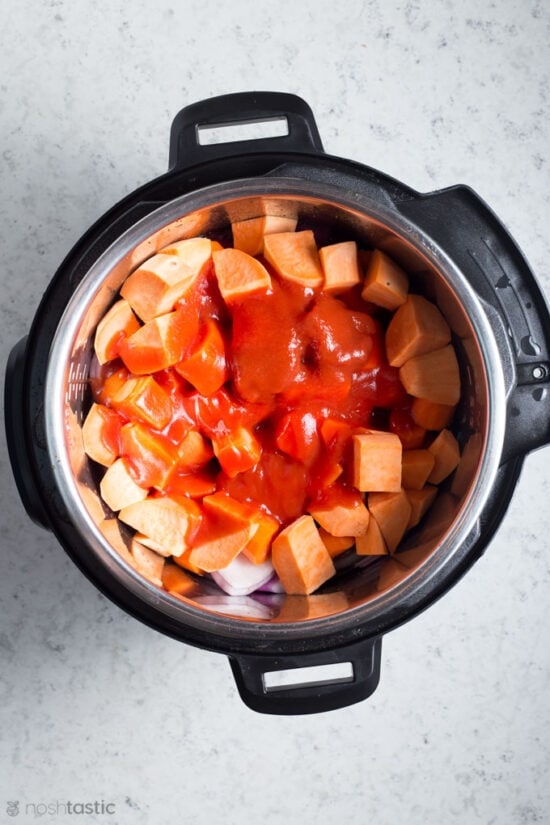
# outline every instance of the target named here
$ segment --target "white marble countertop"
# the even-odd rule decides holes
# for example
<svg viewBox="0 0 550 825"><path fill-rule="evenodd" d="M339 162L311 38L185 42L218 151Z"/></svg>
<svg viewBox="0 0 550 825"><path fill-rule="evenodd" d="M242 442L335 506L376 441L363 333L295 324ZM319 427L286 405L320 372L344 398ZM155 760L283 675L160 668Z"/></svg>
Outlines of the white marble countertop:
<svg viewBox="0 0 550 825"><path fill-rule="evenodd" d="M2 435L0 489L2 512L0 575L0 820L17 822L234 825L246 818L272 825L327 825L331 823L394 825L521 825L550 822L550 610L549 449L529 455L507 517L485 555L459 584L434 606L384 639L381 683L372 699L341 711L305 717L268 717L251 712L239 700L226 657L180 644L136 622L98 593L69 560L52 536L29 522L15 490ZM493 207L522 247L546 292L550 295L550 5L544 0L361 1L291 0L222 3L209 0L115 3L78 0L4 0L0 45L1 211L0 339L3 366L12 345L27 332L40 296L65 254L95 219L121 197L166 170L170 120L183 105L224 92L261 89L295 92L311 103L327 152L371 165L424 192L467 183ZM83 803L97 804L94 814L81 814Z"/></svg>

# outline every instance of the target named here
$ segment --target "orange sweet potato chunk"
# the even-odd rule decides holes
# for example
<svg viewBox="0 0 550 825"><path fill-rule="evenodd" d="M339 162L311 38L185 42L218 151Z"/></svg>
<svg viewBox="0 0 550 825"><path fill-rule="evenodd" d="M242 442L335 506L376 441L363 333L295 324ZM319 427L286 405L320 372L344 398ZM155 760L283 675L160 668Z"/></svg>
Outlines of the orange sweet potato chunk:
<svg viewBox="0 0 550 825"><path fill-rule="evenodd" d="M174 242L166 246L160 250L161 254L177 256L191 271L198 273L202 270L203 266L210 260L213 249L219 246L206 237L197 237Z"/></svg>
<svg viewBox="0 0 550 825"><path fill-rule="evenodd" d="M281 278L295 282L301 285L313 288L322 286L324 278L321 264L314 235L311 230L304 230L299 232L292 232L276 233L265 236L264 241L264 256Z"/></svg>
<svg viewBox="0 0 550 825"><path fill-rule="evenodd" d="M112 306L99 322L95 333L94 346L95 353L99 363L103 364L119 356L119 348L120 342L137 331L140 325L127 300L121 299Z"/></svg>
<svg viewBox="0 0 550 825"><path fill-rule="evenodd" d="M363 299L389 310L395 310L405 302L408 292L409 283L407 274L388 256L380 250L376 249L371 254L366 273L362 293Z"/></svg>
<svg viewBox="0 0 550 825"><path fill-rule="evenodd" d="M400 492L384 493L370 493L368 503L370 514L376 521L390 553L394 553L405 533L411 514L411 506L405 491L401 490Z"/></svg>
<svg viewBox="0 0 550 825"><path fill-rule="evenodd" d="M125 298L138 317L145 322L173 310L176 302L184 297L195 282L201 270L190 267L179 255L159 253L146 261L127 278L120 291L121 296Z"/></svg>
<svg viewBox="0 0 550 825"><path fill-rule="evenodd" d="M355 543L355 536L335 536L325 530L321 527L319 530L319 534L327 550L332 558L334 558L352 547Z"/></svg>
<svg viewBox="0 0 550 825"><path fill-rule="evenodd" d="M119 513L119 518L125 523L149 537L169 554L180 557L188 548L188 537L201 522L201 512L197 504L190 499L181 498L177 500L166 496L154 496L124 508Z"/></svg>
<svg viewBox="0 0 550 825"><path fill-rule="evenodd" d="M443 429L428 448L434 459L434 466L427 480L433 484L438 484L446 478L457 466L460 460L460 449L457 441L454 435L448 429Z"/></svg>
<svg viewBox="0 0 550 825"><path fill-rule="evenodd" d="M125 507L141 501L147 497L148 490L141 487L134 481L126 458L118 458L106 471L100 483L100 490L103 501L115 512L120 510Z"/></svg>
<svg viewBox="0 0 550 825"><path fill-rule="evenodd" d="M324 277L324 283L323 288L325 292L334 293L348 289L360 283L361 275L358 257L357 243L353 241L347 241L326 246L319 249L319 255Z"/></svg>
<svg viewBox="0 0 550 825"><path fill-rule="evenodd" d="M459 369L454 347L450 344L437 350L410 358L399 370L400 379L407 393L413 396L429 400L439 404L450 405L456 405L460 398L460 378Z"/></svg>
<svg viewBox="0 0 550 825"><path fill-rule="evenodd" d="M435 465L435 457L428 449L415 449L404 451L402 461L402 486L407 489L421 490L428 479Z"/></svg>
<svg viewBox="0 0 550 825"><path fill-rule="evenodd" d="M271 286L271 278L263 264L255 258L243 251L231 248L226 248L213 253L214 269L221 295L227 303L244 299L248 296L268 291Z"/></svg>
<svg viewBox="0 0 550 825"><path fill-rule="evenodd" d="M450 328L437 307L421 295L408 295L404 303L397 309L388 326L385 338L387 358L391 366L400 367L413 356L421 355L443 347L450 342L451 338Z"/></svg>
<svg viewBox="0 0 550 825"><path fill-rule="evenodd" d="M309 506L309 512L324 530L337 537L356 536L364 534L368 528L369 520L369 512L359 494L346 491L346 493L329 496L327 501Z"/></svg>
<svg viewBox="0 0 550 825"><path fill-rule="evenodd" d="M407 530L417 525L432 505L439 489L435 486L428 484L419 490L413 489L406 489L405 491L411 507L411 512L407 528Z"/></svg>
<svg viewBox="0 0 550 825"><path fill-rule="evenodd" d="M176 310L160 316L146 323L130 336L122 340L119 347L119 354L129 371L136 375L143 375L163 370L178 363L183 357L187 349L194 341L198 333L198 321L194 315L192 321L180 311Z"/></svg>
<svg viewBox="0 0 550 825"><path fill-rule="evenodd" d="M129 422L120 429L120 446L121 454L127 458L132 469L135 480L143 487L154 487L162 489L168 481L176 460L176 456L165 438L154 433L146 426L139 422Z"/></svg>
<svg viewBox="0 0 550 825"><path fill-rule="evenodd" d="M191 549L188 555L189 561L205 572L214 572L227 567L246 546L254 532L255 527L250 524L234 532L225 532L219 530L207 536L206 535L198 539Z"/></svg>
<svg viewBox="0 0 550 825"><path fill-rule="evenodd" d="M192 592L196 586L194 579L178 566L166 563L162 572L162 583L165 589L169 592L180 595L186 595Z"/></svg>
<svg viewBox="0 0 550 825"><path fill-rule="evenodd" d="M359 490L365 492L398 492L401 488L402 443L396 434L379 431L370 431L353 435L352 439L353 447L353 484Z"/></svg>
<svg viewBox="0 0 550 825"><path fill-rule="evenodd" d="M278 233L294 232L298 219L288 217L265 215L241 221L232 222L233 247L253 256L263 254L264 236L269 234Z"/></svg>
<svg viewBox="0 0 550 825"><path fill-rule="evenodd" d="M314 591L322 584L334 575L335 570L331 557L320 536L312 516L306 515L300 517L279 533L272 545L272 563L284 589L287 594L308 595Z"/></svg>
<svg viewBox="0 0 550 825"><path fill-rule="evenodd" d="M279 522L259 508L251 503L238 501L228 494L220 491L204 498L203 503L204 509L211 521L221 525L224 530L245 528L249 525L252 529L248 542L243 548L244 555L255 564L263 563L268 557L271 547L271 540L280 527Z"/></svg>
<svg viewBox="0 0 550 825"><path fill-rule="evenodd" d="M386 555L388 551L384 537L374 517L369 520L369 526L365 534L356 538L356 553L359 555L372 555L377 556L382 555Z"/></svg>
<svg viewBox="0 0 550 825"><path fill-rule="evenodd" d="M411 407L411 415L415 423L419 426L427 430L438 431L448 426L452 420L456 407L452 405L441 404L421 398L414 398Z"/></svg>
<svg viewBox="0 0 550 825"><path fill-rule="evenodd" d="M158 586L163 586L162 577L163 571L165 564L165 559L154 551L139 542L136 536L134 536L131 543L131 552L136 564L137 571L152 583Z"/></svg>
<svg viewBox="0 0 550 825"><path fill-rule="evenodd" d="M130 376L113 394L111 400L112 406L129 418L134 418L159 430L163 429L169 422L172 416L172 406L170 397L162 387L156 382L151 375L139 377Z"/></svg>
<svg viewBox="0 0 550 825"><path fill-rule="evenodd" d="M178 446L177 455L177 470L185 472L190 472L204 466L213 456L213 451L210 442L197 430L191 429L184 437Z"/></svg>
<svg viewBox="0 0 550 825"><path fill-rule="evenodd" d="M272 516L259 509L254 508L254 512L250 515L251 523L256 529L243 551L244 555L251 561L256 564L260 564L266 561L270 555L272 540L280 528L279 522Z"/></svg>
<svg viewBox="0 0 550 825"><path fill-rule="evenodd" d="M261 457L262 452L260 443L251 430L241 425L237 425L232 430L213 438L212 443L214 453L224 471L232 479L239 474L251 469L257 464Z"/></svg>
<svg viewBox="0 0 550 825"><path fill-rule="evenodd" d="M116 412L101 404L93 404L88 413L82 427L82 434L84 451L91 459L105 466L111 466L119 454L118 440L121 424L121 420Z"/></svg>
<svg viewBox="0 0 550 825"><path fill-rule="evenodd" d="M196 388L203 395L208 396L220 389L229 377L229 370L226 355L224 339L218 324L214 319L208 319L204 325L201 332L187 353L185 358L175 365L176 371Z"/></svg>

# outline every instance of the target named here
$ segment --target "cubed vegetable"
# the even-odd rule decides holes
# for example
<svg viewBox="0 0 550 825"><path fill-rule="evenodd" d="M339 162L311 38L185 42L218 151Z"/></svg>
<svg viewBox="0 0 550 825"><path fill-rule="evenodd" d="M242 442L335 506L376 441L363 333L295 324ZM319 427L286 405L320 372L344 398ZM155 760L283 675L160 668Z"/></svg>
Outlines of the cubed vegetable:
<svg viewBox="0 0 550 825"><path fill-rule="evenodd" d="M356 551L358 555L380 556L387 555L388 551L384 537L378 524L373 516L369 521L369 525L367 531L362 535L357 537L356 542Z"/></svg>
<svg viewBox="0 0 550 825"><path fill-rule="evenodd" d="M368 498L368 505L371 516L375 519L390 553L394 553L404 535L408 525L411 513L411 506L404 490L399 492L383 493L371 493Z"/></svg>
<svg viewBox="0 0 550 825"><path fill-rule="evenodd" d="M294 232L297 220L293 218L270 215L266 215L232 223L233 247L252 256L263 254L264 236L269 234L278 233Z"/></svg>
<svg viewBox="0 0 550 825"><path fill-rule="evenodd" d="M240 249L226 248L213 254L214 269L221 295L228 304L235 301L240 301L253 294L264 293L271 288L271 277L260 261Z"/></svg>
<svg viewBox="0 0 550 825"><path fill-rule="evenodd" d="M402 446L399 437L395 434L379 431L370 431L352 436L353 448L353 484L359 490L365 492L398 492L401 488L401 478Z"/></svg>
<svg viewBox="0 0 550 825"><path fill-rule="evenodd" d="M181 361L188 348L194 343L199 331L198 319L195 315L191 316L191 321L188 314L178 310L157 317L146 323L130 336L122 340L119 347L119 354L129 371L136 375L144 375L162 370L174 365Z"/></svg>
<svg viewBox="0 0 550 825"><path fill-rule="evenodd" d="M207 396L211 395L222 387L229 375L224 339L218 324L214 319L208 319L188 351L185 358L175 365L176 371L196 388L202 395Z"/></svg>
<svg viewBox="0 0 550 825"><path fill-rule="evenodd" d="M134 481L127 460L123 458L118 458L106 471L100 483L100 490L102 498L111 509L116 512L123 508L141 501L147 497L148 490L141 487Z"/></svg>
<svg viewBox="0 0 550 825"><path fill-rule="evenodd" d="M163 429L170 421L173 411L170 397L155 380L151 375L139 377L129 377L112 396L111 403L114 408L129 418L134 418L159 430Z"/></svg>
<svg viewBox="0 0 550 825"><path fill-rule="evenodd" d="M451 422L456 409L455 405L449 405L437 403L423 398L414 398L411 407L411 415L416 424L430 431L439 430L448 427Z"/></svg>
<svg viewBox="0 0 550 825"><path fill-rule="evenodd" d="M357 245L355 241L346 241L319 248L319 255L324 277L324 283L323 287L325 292L334 293L345 291L360 283L361 279L361 273L359 265Z"/></svg>
<svg viewBox="0 0 550 825"><path fill-rule="evenodd" d="M400 367L413 356L421 355L443 347L451 341L451 335L449 327L436 305L421 296L416 294L408 296L404 303L398 308L389 323L385 337L387 358L391 366Z"/></svg>
<svg viewBox="0 0 550 825"><path fill-rule="evenodd" d="M273 233L264 237L264 255L266 259L273 267L281 278L312 288L319 287L323 284L323 272L313 232L309 229L298 232Z"/></svg>
<svg viewBox="0 0 550 825"><path fill-rule="evenodd" d="M116 302L101 319L97 327L94 342L94 350L99 363L103 364L119 356L119 345L126 337L130 336L138 330L140 325L130 306L126 300L122 299Z"/></svg>
<svg viewBox="0 0 550 825"><path fill-rule="evenodd" d="M399 370L400 379L405 389L410 395L445 405L456 405L460 397L460 376L458 363L453 345L447 346L422 355L415 356L408 360Z"/></svg>
<svg viewBox="0 0 550 825"><path fill-rule="evenodd" d="M307 595L313 592L323 583L334 575L335 570L331 557L322 540L311 516L305 514L292 523L277 535L272 546L272 562L287 594Z"/></svg>
<svg viewBox="0 0 550 825"><path fill-rule="evenodd" d="M437 496L438 487L428 484L421 489L406 489L405 491L411 507L411 512L407 526L407 529L410 529L418 524L429 509Z"/></svg>
<svg viewBox="0 0 550 825"><path fill-rule="evenodd" d="M427 480L433 484L438 484L450 475L453 470L457 467L460 459L460 448L454 435L449 430L445 429L438 434L428 449L434 459L434 466Z"/></svg>
<svg viewBox="0 0 550 825"><path fill-rule="evenodd" d="M199 276L200 269L193 269L179 255L162 253L154 256L148 260L132 273L125 281L120 291L121 296L126 299L133 310L143 322L147 322L158 316L169 312L174 309L176 302L184 298L190 291Z"/></svg>
<svg viewBox="0 0 550 825"><path fill-rule="evenodd" d="M389 310L394 310L405 302L408 292L409 283L407 273L388 256L380 250L376 249L371 254L365 277L362 293L363 299Z"/></svg>
<svg viewBox="0 0 550 825"><path fill-rule="evenodd" d="M328 490L326 495L317 503L310 505L309 512L318 523L328 532L337 537L356 536L364 534L367 530L369 522L369 512L358 492L337 487Z"/></svg>
<svg viewBox="0 0 550 825"><path fill-rule="evenodd" d="M428 449L419 449L417 450L408 450L403 453L402 462L402 484L405 489L421 490L428 479L435 465L435 457Z"/></svg>
<svg viewBox="0 0 550 825"><path fill-rule="evenodd" d="M135 561L137 571L152 583L158 586L162 586L163 582L162 577L165 564L165 558L139 542L134 535L131 545L131 551Z"/></svg>
<svg viewBox="0 0 550 825"><path fill-rule="evenodd" d="M319 530L319 534L332 559L354 546L355 542L355 536L344 536L342 537L333 535L321 527Z"/></svg>
<svg viewBox="0 0 550 825"><path fill-rule="evenodd" d="M200 525L201 513L197 504L190 499L181 498L177 500L164 496L149 497L142 501L123 508L118 515L121 520L138 531L150 537L154 542L170 551L175 557L184 553L188 548L188 536Z"/></svg>
<svg viewBox="0 0 550 825"><path fill-rule="evenodd" d="M105 466L111 466L119 454L119 434L122 422L119 416L116 412L101 404L93 404L87 415L82 428L83 446L86 453L91 459Z"/></svg>

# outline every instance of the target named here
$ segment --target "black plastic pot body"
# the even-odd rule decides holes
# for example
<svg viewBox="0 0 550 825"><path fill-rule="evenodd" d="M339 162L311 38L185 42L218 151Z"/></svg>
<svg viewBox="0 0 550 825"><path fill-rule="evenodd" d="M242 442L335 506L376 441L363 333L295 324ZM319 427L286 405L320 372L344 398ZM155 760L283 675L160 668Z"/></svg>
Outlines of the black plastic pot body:
<svg viewBox="0 0 550 825"><path fill-rule="evenodd" d="M170 171L122 200L90 228L59 267L40 303L29 335L14 347L6 370L5 417L11 462L20 495L31 518L54 533L71 558L102 592L137 619L176 639L228 655L242 699L256 711L283 714L312 713L344 706L368 697L379 683L381 636L419 613L446 592L482 554L503 519L527 453L550 441L550 317L545 300L523 255L503 225L472 190L461 186L423 195L371 168L324 153L312 112L304 101L292 95L261 92L222 96L187 107L173 121L170 144ZM86 400L92 320L116 293L115 272L127 273L159 237L172 239L211 230L225 232L234 216L252 217L267 202L279 212L298 207L299 219L330 226L384 248L414 270L428 293L434 293L462 351L463 378L470 388L455 427L466 459L460 483L450 488L439 518L394 558L344 570L336 583L322 590L315 617L300 618L299 604L289 600L284 612L276 598L256 614L249 604L218 602L210 590L176 600L144 580L124 560L125 537L112 515L97 509L97 484L76 444ZM289 130L285 136L207 145L199 143L202 128L284 119ZM270 685L268 676L278 671L350 663L346 675L291 685Z"/></svg>

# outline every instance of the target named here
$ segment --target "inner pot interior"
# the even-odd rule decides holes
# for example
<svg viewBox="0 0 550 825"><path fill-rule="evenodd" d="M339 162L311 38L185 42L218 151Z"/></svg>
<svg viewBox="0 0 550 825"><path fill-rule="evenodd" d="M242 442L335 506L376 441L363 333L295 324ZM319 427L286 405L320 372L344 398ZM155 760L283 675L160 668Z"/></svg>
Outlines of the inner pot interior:
<svg viewBox="0 0 550 825"><path fill-rule="evenodd" d="M183 621L198 610L244 622L291 623L334 617L358 609L375 614L419 582L424 584L452 559L483 505L483 488L491 483L492 403L487 347L491 346L491 330L479 328L484 316L461 274L429 240L375 204L359 203L341 193L312 191L306 182L279 181L276 192L265 192L266 183L211 187L166 205L131 228L110 247L82 280L62 319L52 348L47 385L49 446L60 489L69 510L89 548L115 576L144 600ZM231 243L231 222L267 214L297 217L297 229L312 228L323 244L355 239L361 248L383 250L409 273L411 290L435 302L449 323L460 366L462 389L461 400L450 428L459 442L462 457L456 471L441 485L437 499L418 527L409 532L394 555L373 557L359 556L351 549L335 560L338 574L311 596L289 596L282 594L227 596L209 579L191 575L189 591L176 597L137 574L129 548L133 532L117 519L100 498L98 483L103 470L88 459L83 451L81 426L91 403L89 379L96 325L114 300L124 279L142 262L171 242L201 235Z"/></svg>

